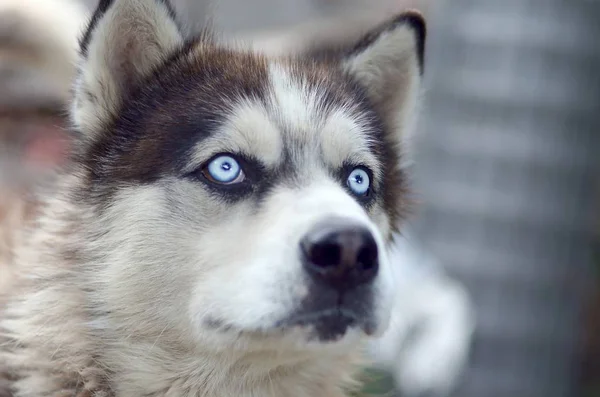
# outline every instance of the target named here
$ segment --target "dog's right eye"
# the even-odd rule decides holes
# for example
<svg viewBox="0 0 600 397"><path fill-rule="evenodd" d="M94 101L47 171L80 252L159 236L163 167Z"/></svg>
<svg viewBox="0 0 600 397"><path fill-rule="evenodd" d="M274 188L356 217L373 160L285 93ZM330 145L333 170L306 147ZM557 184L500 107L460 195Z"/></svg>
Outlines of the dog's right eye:
<svg viewBox="0 0 600 397"><path fill-rule="evenodd" d="M242 182L245 178L245 175L239 161L236 160L232 155L222 154L214 157L203 167L202 172L205 177L210 181L214 183L230 185Z"/></svg>

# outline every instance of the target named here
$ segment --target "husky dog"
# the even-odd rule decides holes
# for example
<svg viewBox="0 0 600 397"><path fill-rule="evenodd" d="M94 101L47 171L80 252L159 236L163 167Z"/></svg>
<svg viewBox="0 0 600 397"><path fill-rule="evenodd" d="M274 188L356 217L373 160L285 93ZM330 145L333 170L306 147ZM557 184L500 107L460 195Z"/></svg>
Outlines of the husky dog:
<svg viewBox="0 0 600 397"><path fill-rule="evenodd" d="M416 12L403 13L372 30L350 47L320 48L295 56L267 56L257 51L222 44L209 34L187 38L167 0L101 0L81 41L80 58L71 113L77 147L52 191L38 207L36 218L15 249L16 283L0 308L0 370L11 387L1 396L36 397L80 396L339 397L347 394L364 339L382 334L387 326L394 291L387 251L408 204L406 177L400 165L401 144L412 126L420 89L425 35L424 19Z"/></svg>

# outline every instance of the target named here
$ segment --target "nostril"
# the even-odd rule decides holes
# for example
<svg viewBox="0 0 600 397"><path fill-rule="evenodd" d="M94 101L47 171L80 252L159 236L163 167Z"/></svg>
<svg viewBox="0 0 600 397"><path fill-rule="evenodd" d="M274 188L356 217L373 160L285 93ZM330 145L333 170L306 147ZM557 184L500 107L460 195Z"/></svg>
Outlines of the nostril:
<svg viewBox="0 0 600 397"><path fill-rule="evenodd" d="M377 265L378 253L377 248L369 245L370 246L366 246L359 250L357 258L357 264L360 270L372 270L376 269Z"/></svg>
<svg viewBox="0 0 600 397"><path fill-rule="evenodd" d="M309 256L310 261L315 265L322 268L333 267L337 266L340 262L342 254L341 249L339 245L334 243L322 243L314 245L310 251Z"/></svg>

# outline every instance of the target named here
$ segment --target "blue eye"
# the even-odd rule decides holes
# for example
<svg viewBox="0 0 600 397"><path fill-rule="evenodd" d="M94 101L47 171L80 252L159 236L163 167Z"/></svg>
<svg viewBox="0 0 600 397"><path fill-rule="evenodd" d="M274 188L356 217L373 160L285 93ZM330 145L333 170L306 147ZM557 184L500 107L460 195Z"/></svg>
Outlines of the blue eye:
<svg viewBox="0 0 600 397"><path fill-rule="evenodd" d="M349 175L347 180L347 184L351 191L357 195L362 196L366 195L368 193L370 186L370 179L368 173L362 168L355 168Z"/></svg>
<svg viewBox="0 0 600 397"><path fill-rule="evenodd" d="M244 175L239 162L229 155L220 155L210 161L204 171L204 175L213 182L223 184L230 184L242 182L244 179Z"/></svg>

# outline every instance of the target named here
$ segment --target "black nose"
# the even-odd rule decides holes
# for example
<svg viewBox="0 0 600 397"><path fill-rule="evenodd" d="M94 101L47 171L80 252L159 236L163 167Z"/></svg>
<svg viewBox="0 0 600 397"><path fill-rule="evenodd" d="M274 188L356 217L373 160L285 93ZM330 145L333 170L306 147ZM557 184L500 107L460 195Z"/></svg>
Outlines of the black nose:
<svg viewBox="0 0 600 397"><path fill-rule="evenodd" d="M335 289L343 291L371 282L377 274L379 265L378 260L378 248L375 240L371 232L363 226L354 224L342 219L331 219L316 225L310 230L300 243L304 256L304 267L314 280L327 285Z"/></svg>

